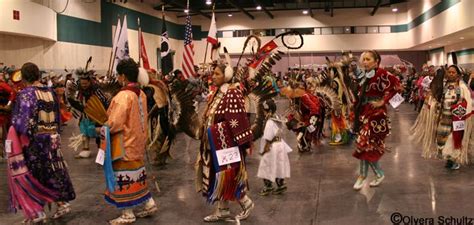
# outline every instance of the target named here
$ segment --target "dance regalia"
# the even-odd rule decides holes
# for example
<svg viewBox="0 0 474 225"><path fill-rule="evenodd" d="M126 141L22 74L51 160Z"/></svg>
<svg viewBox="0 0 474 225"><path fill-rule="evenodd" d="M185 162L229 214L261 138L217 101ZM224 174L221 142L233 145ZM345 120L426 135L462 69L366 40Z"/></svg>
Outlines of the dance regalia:
<svg viewBox="0 0 474 225"><path fill-rule="evenodd" d="M10 104L11 106L11 104L15 98L15 91L6 82L0 81L0 124L4 125L5 124L10 120L11 115L11 111L7 109Z"/></svg>
<svg viewBox="0 0 474 225"><path fill-rule="evenodd" d="M334 111L334 109L331 113L331 140L330 145L337 145L346 144L349 140L349 136L348 132L345 118L344 114L346 111L346 107L344 104L342 108L340 111ZM341 83L339 79L335 77L334 82L336 85L335 90L339 99L342 103L343 96L343 92Z"/></svg>
<svg viewBox="0 0 474 225"><path fill-rule="evenodd" d="M68 109L67 105L65 101L65 89L64 85L58 84L56 84L54 88L60 104L60 120L62 124L66 123L68 121L72 118L72 114Z"/></svg>
<svg viewBox="0 0 474 225"><path fill-rule="evenodd" d="M12 86L15 92L17 93L21 90L26 87L26 86L22 79L21 72L22 71L18 70L14 72L11 77L11 80L13 84Z"/></svg>
<svg viewBox="0 0 474 225"><path fill-rule="evenodd" d="M281 138L282 134L282 122L276 118L269 118L266 123L264 133L261 142L260 150L260 154L263 154L258 168L257 177L273 181L277 178L281 178L282 179L290 177L290 164L288 155L292 150L285 141ZM270 150L266 153L264 153L267 142L270 142Z"/></svg>
<svg viewBox="0 0 474 225"><path fill-rule="evenodd" d="M167 84L160 80L151 79L149 85L148 85L142 89L147 97L148 119L148 131L152 145L151 145L150 149L156 153L155 160L158 164L165 164L167 159L170 155L171 144L164 144L165 142L172 143L174 140L174 133L170 124L169 117L169 106L170 98Z"/></svg>
<svg viewBox="0 0 474 225"><path fill-rule="evenodd" d="M23 142L23 152L26 164L34 177L44 186L59 193L59 197L54 201L72 201L76 196L68 172L66 163L63 158L61 150L61 140L58 132L60 124L59 120L59 106L57 98L51 88L30 86L25 88L18 93L13 112L12 125L15 129Z"/></svg>
<svg viewBox="0 0 474 225"><path fill-rule="evenodd" d="M298 113L288 115L289 124L294 124L290 126L292 130L298 133L297 142L298 140L298 150L302 152L306 151L310 151L311 147L311 143L318 144L322 134L322 127L323 123L322 121L324 114L324 108L320 100L315 96L306 90L305 92L300 98L295 101L300 103L297 106ZM298 126L293 123L302 123L303 126Z"/></svg>
<svg viewBox="0 0 474 225"><path fill-rule="evenodd" d="M439 109L440 105L436 98L429 94L426 99L415 122L411 128L411 138L413 141L422 145L422 157L427 158L438 158L438 153L436 150L436 132L440 115L439 114Z"/></svg>
<svg viewBox="0 0 474 225"><path fill-rule="evenodd" d="M196 165L197 167L197 189L212 203L219 200L239 200L244 197L247 186L247 174L245 162L246 149L249 148L253 140L253 136L245 109L244 104L244 99L241 91L237 88L228 84L224 84L215 93L211 94L207 108L204 113L203 128L200 150ZM219 165L217 158L217 152L232 149L240 155L240 161L228 164Z"/></svg>
<svg viewBox="0 0 474 225"><path fill-rule="evenodd" d="M390 134L390 122L387 113L387 109L385 105L397 92L400 86L399 80L394 76L383 69L377 68L374 74L367 73L359 85L358 92L359 100L354 104L356 107L356 119L358 119L359 127L355 127L358 136L356 142L357 148L353 155L355 157L362 160L366 160L370 162L375 162L379 160L384 153L386 148L384 139ZM374 108L370 102L383 100L385 104L382 107Z"/></svg>
<svg viewBox="0 0 474 225"><path fill-rule="evenodd" d="M469 89L463 81L458 81L458 85L449 81L445 86L443 92L443 97L441 103L441 113L440 118L436 132L437 149L442 152L443 157L452 160L457 163L464 164L469 164L468 147L469 147L472 130L472 122L471 118L472 104L471 93ZM465 124L464 129L460 130L454 130L453 124L461 122Z"/></svg>
<svg viewBox="0 0 474 225"><path fill-rule="evenodd" d="M0 81L0 129L2 129L2 133L0 135L0 140L3 142L5 139L8 127L9 127L11 118L11 107L13 102L15 98L15 92L12 87L5 82L4 81ZM1 153L0 153L1 156L3 154Z"/></svg>
<svg viewBox="0 0 474 225"><path fill-rule="evenodd" d="M79 121L81 133L87 137L96 137L95 128L101 126L88 116L85 112L86 108L91 107L94 103L98 102L100 104L106 109L108 108L108 101L105 95L95 84L91 84L91 86L86 90L79 90L75 98L68 98L70 105L75 109L74 114L79 117Z"/></svg>
<svg viewBox="0 0 474 225"><path fill-rule="evenodd" d="M105 196L105 200L109 203L119 208L130 208L142 204L151 198L146 179L147 175L144 162L147 137L147 126L146 122L148 117L146 96L144 92L140 90L136 84L129 84L129 86L123 88L112 100L110 106L107 111L108 119L104 126L109 126L111 138L111 146L109 146L113 171L113 177L116 185L113 190L107 189Z"/></svg>

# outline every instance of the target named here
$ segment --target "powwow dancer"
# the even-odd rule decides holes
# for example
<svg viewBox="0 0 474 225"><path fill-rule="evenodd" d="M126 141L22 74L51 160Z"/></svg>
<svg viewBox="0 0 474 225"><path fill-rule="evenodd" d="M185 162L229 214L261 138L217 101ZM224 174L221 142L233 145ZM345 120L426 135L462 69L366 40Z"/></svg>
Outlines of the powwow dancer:
<svg viewBox="0 0 474 225"><path fill-rule="evenodd" d="M60 126L59 103L53 91L40 83L40 73L38 67L32 63L25 63L22 67L21 71L23 79L27 86L18 93L13 111L12 124L19 136L22 143L24 157L27 168L31 171L32 175L45 187L59 193L54 199L58 207L52 218L59 218L71 211L70 205L68 202L74 200L76 196L61 149L61 141L59 131Z"/></svg>
<svg viewBox="0 0 474 225"><path fill-rule="evenodd" d="M138 65L133 59L124 59L117 64L118 81L123 87L112 100L107 111L108 118L104 125L103 130L107 141L102 146L106 145L106 164L104 165L106 172L107 189L105 195L105 200L111 204L122 210L122 215L115 219L109 221L110 224L127 224L135 222L137 217L144 217L149 216L157 211L157 207L148 188L147 177L147 173L144 160L146 148L147 134L147 105L145 92L141 91L138 83L138 76L139 72ZM144 204L143 208L135 214L132 209Z"/></svg>
<svg viewBox="0 0 474 225"><path fill-rule="evenodd" d="M213 83L218 88L216 92L211 94L204 115L200 151L196 164L198 178L197 179L197 189L202 192L210 203L218 202L217 210L212 214L203 219L207 222L213 222L227 219L231 217L230 210L228 204L229 201L238 201L243 210L235 218L241 220L247 219L254 206L253 202L246 193L247 189L247 172L245 163L246 151L250 147L253 140L253 136L245 109L243 96L241 91L235 84L229 83L232 79L233 75L233 69L228 61L227 65L223 64L217 64L214 66ZM225 150L230 152L240 160L225 162L218 157L219 153Z"/></svg>
<svg viewBox="0 0 474 225"><path fill-rule="evenodd" d="M95 132L95 128L101 125L97 120L104 120L95 118L93 113L88 113L89 109L91 111L98 107L102 108L106 110L108 106L108 100L105 94L101 90L93 78L94 74L94 70L87 70L87 65L85 69L78 68L75 73L79 78L78 84L76 85L77 93L71 90L76 87L68 87L68 93L69 95L67 100L74 110L74 114L79 118L79 124L81 135L72 137L70 147L77 148L82 144L82 150L76 156L76 158L88 158L91 156L91 152L89 144L90 138L95 138L98 147L100 143L100 139Z"/></svg>
<svg viewBox="0 0 474 225"><path fill-rule="evenodd" d="M274 194L281 194L285 192L287 188L285 183L285 179L290 177L290 164L288 154L292 150L285 141L281 138L282 132L283 121L277 117L275 113L277 108L275 103L271 98L263 103L265 113L267 120L261 142L260 150L261 158L257 174L258 177L263 179L264 183L264 188L258 193L264 196L269 194L271 192ZM273 187L273 182L274 180L277 186L275 190Z"/></svg>
<svg viewBox="0 0 474 225"><path fill-rule="evenodd" d="M386 149L384 139L390 134L390 122L387 113L387 109L385 106L392 97L396 94L400 87L399 81L396 77L379 67L381 59L379 54L375 51L371 50L363 53L361 57L363 66L365 70L364 76L359 84L358 100L355 105L355 115L354 130L358 135L356 142L356 149L352 156L360 160L359 175L353 187L356 190L361 190L368 175L368 169L370 165L377 177L370 183L370 187L376 187L384 180L385 176L379 161Z"/></svg>

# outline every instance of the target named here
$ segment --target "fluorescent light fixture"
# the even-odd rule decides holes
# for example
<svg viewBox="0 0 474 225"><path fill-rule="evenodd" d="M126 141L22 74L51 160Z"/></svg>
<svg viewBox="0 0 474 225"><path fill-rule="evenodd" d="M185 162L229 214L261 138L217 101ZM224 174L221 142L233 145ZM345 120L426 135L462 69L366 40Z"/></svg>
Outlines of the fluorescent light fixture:
<svg viewBox="0 0 474 225"><path fill-rule="evenodd" d="M184 13L189 13L189 10L188 9L184 9Z"/></svg>
<svg viewBox="0 0 474 225"><path fill-rule="evenodd" d="M233 16L231 12L230 14L229 12L228 17L232 17Z"/></svg>
<svg viewBox="0 0 474 225"><path fill-rule="evenodd" d="M303 10L302 13L306 15L307 14L309 13L308 10Z"/></svg>
<svg viewBox="0 0 474 225"><path fill-rule="evenodd" d="M259 4L256 8L257 10L261 10L262 8Z"/></svg>
<svg viewBox="0 0 474 225"><path fill-rule="evenodd" d="M210 0L206 0L206 5L211 5L212 3L212 1Z"/></svg>
<svg viewBox="0 0 474 225"><path fill-rule="evenodd" d="M398 12L398 8L392 8L392 12Z"/></svg>

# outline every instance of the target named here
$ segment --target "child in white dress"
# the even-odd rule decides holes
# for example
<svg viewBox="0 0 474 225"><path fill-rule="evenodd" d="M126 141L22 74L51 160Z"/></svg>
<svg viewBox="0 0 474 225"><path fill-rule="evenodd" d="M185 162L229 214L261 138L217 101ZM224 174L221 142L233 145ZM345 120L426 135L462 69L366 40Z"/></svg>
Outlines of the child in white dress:
<svg viewBox="0 0 474 225"><path fill-rule="evenodd" d="M288 155L292 150L285 141L281 138L282 132L282 127L284 122L275 115L276 109L276 103L271 99L264 101L263 107L267 120L264 131L259 152L262 156L259 166L257 176L263 179L264 183L264 188L258 193L264 197L270 193L277 194L281 194L285 192L287 188L284 179L290 177L290 165ZM275 190L273 187L273 182L274 180L277 186Z"/></svg>

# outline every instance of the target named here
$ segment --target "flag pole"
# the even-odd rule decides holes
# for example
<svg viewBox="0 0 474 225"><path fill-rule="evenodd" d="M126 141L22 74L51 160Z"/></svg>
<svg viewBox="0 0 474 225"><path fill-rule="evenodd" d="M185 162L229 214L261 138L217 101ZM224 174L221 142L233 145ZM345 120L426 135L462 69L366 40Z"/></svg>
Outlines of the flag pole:
<svg viewBox="0 0 474 225"><path fill-rule="evenodd" d="M204 55L204 57L203 65L204 67L206 62L207 56L209 43L206 39L205 57ZM216 2L214 2L212 10L213 15L214 17L215 3ZM212 22L213 22L211 19L211 24L212 26Z"/></svg>
<svg viewBox="0 0 474 225"><path fill-rule="evenodd" d="M112 46L111 52L110 55L108 69L106 75L107 76L111 75L111 71L110 66L111 68L112 61L114 54L114 50L115 52L114 46ZM113 39L117 38L116 37L116 35L120 35L121 30L117 30L118 26L118 24L117 24ZM118 22L120 18L120 14L117 15L118 20ZM112 43L112 45L116 44L114 43ZM115 47L116 49L116 46Z"/></svg>
<svg viewBox="0 0 474 225"><path fill-rule="evenodd" d="M203 62L203 66L206 62L206 61L208 50L209 42L205 41L208 43L206 43L205 54Z"/></svg>
<svg viewBox="0 0 474 225"><path fill-rule="evenodd" d="M163 40L163 33L162 33L160 44L160 62L159 64L161 65L156 65L158 66L156 67L161 69L161 73L163 78L165 77L165 73L164 75L162 64L163 65L162 61L163 59L161 55L161 51L162 51L161 47L161 43ZM162 18L163 20L162 22L164 25L165 21L165 6L166 5L162 4ZM163 27L161 29L163 32Z"/></svg>
<svg viewBox="0 0 474 225"><path fill-rule="evenodd" d="M139 55L138 62L139 67L141 67L141 60L142 56L141 52L142 54L141 43L142 45L141 40L141 32L140 19L138 16L137 20L138 26L138 46L139 52L138 50Z"/></svg>

